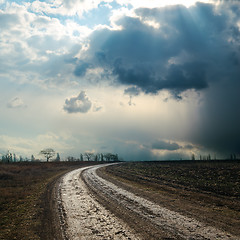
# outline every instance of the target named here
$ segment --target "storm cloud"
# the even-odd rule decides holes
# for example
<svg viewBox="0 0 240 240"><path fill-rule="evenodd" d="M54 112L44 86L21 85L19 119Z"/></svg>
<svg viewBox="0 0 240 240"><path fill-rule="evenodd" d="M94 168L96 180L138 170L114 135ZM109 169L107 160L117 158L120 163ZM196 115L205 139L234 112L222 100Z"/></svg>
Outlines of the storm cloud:
<svg viewBox="0 0 240 240"><path fill-rule="evenodd" d="M240 99L239 95L240 59L240 17L239 13L240 9L239 4L235 2L224 2L220 5L201 3L197 3L189 8L179 5L148 9L143 7L135 10L136 17L122 17L116 23L122 30L99 29L91 35L87 61L108 70L115 77L116 83L128 87L125 91L130 97L131 104L131 96L138 95L140 91L144 93L157 95L161 90L166 90L177 100L181 100L185 91L193 90L202 94L198 120L192 121L187 140L203 147L209 150L223 153L236 152L240 153L240 129L239 125L240 119L239 103Z"/></svg>
<svg viewBox="0 0 240 240"><path fill-rule="evenodd" d="M89 58L88 60L98 66L111 69L113 75L117 76L117 81L121 84L134 86L140 88L142 92L149 94L156 94L162 90L167 90L176 96L187 90L192 89L199 91L208 88L211 82L217 81L223 76L221 72L227 66L240 72L239 64L239 28L237 24L238 21L236 12L231 9L217 8L213 5L209 4L197 3L196 5L189 8L180 5L161 8L149 9L140 8L135 11L137 17L123 17L116 23L123 28L117 31L112 31L108 29L104 29L94 32L90 38ZM75 74L78 75L78 69L80 69L81 76L86 70L87 64L76 66ZM146 24L150 21L160 26L154 26ZM230 73L228 68L223 74L226 75ZM231 11L231 14L226 14L227 11Z"/></svg>
<svg viewBox="0 0 240 240"><path fill-rule="evenodd" d="M173 143L161 140L159 140L155 142L152 145L152 149L162 150L166 150L171 151L177 150L181 148L181 146L180 146L176 143L173 142Z"/></svg>

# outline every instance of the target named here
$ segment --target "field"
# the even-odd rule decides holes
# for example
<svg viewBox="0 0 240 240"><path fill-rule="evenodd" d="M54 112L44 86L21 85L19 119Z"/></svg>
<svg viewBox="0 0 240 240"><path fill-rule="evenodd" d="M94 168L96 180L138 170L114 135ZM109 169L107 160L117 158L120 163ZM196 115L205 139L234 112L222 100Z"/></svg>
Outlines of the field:
<svg viewBox="0 0 240 240"><path fill-rule="evenodd" d="M119 185L151 200L171 210L176 211L182 214L196 219L203 222L229 232L240 237L240 161L167 161L165 162L131 162L119 165L110 166L104 169L104 172L100 173L104 177L109 179Z"/></svg>
<svg viewBox="0 0 240 240"><path fill-rule="evenodd" d="M108 179L116 184L171 210L176 211L182 214L196 219L207 224L221 229L240 237L240 161L167 161L165 162L132 162L114 165L100 169L99 174ZM52 204L53 200L52 195L54 184L61 175L75 168L82 167L88 165L98 164L100 162L56 162L42 163L20 162L21 163L4 164L0 164L0 240L27 239L41 240L54 239L53 219L54 217Z"/></svg>
<svg viewBox="0 0 240 240"><path fill-rule="evenodd" d="M122 165L113 166L108 168L108 171L129 180L147 184L149 186L155 187L160 186L154 184L164 184L187 188L197 191L207 191L225 196L240 197L240 162L220 161L180 161L175 161L171 162L167 162L133 162Z"/></svg>
<svg viewBox="0 0 240 240"><path fill-rule="evenodd" d="M42 163L20 162L21 163L0 164L0 240L26 239L35 239L33 240L42 239L53 239L49 230L52 227L47 224L52 224L49 206L51 201L50 196L51 186L59 176L72 169L83 166L96 164L92 162L56 162Z"/></svg>

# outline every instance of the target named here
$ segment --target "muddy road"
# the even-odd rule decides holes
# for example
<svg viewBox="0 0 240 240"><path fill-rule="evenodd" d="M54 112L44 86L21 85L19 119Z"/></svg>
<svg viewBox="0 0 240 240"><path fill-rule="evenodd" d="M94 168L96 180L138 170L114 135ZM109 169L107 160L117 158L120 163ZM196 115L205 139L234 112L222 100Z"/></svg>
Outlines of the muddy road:
<svg viewBox="0 0 240 240"><path fill-rule="evenodd" d="M192 218L187 217L161 206L133 193L123 189L116 185L102 178L97 174L97 170L105 165L99 165L75 170L67 174L63 177L59 186L58 207L60 215L62 230L64 239L158 239L221 239L238 240L239 238L228 233L207 225Z"/></svg>
<svg viewBox="0 0 240 240"><path fill-rule="evenodd" d="M87 167L71 171L63 177L59 186L58 207L63 235L63 239L75 240L82 239L139 239L125 223L100 204L90 191L84 182L82 176L83 172L88 172L92 167Z"/></svg>

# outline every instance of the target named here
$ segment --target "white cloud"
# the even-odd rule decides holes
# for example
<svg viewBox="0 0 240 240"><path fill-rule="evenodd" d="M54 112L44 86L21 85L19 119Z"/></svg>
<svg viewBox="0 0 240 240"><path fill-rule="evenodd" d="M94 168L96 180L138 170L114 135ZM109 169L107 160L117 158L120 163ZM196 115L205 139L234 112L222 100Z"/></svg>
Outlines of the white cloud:
<svg viewBox="0 0 240 240"><path fill-rule="evenodd" d="M81 91L79 95L77 97L73 97L65 100L64 110L69 113L86 113L90 110L92 106L92 102L89 99L84 91Z"/></svg>
<svg viewBox="0 0 240 240"><path fill-rule="evenodd" d="M101 111L103 107L99 104L97 103L96 102L93 106L93 112L96 112Z"/></svg>
<svg viewBox="0 0 240 240"><path fill-rule="evenodd" d="M80 17L83 13L95 8L97 8L100 3L108 3L113 1L111 0L103 0L105 1L99 0L94 0L90 1L84 0L81 1L77 0L55 0L50 3L35 1L31 4L31 9L36 12L43 13L54 14L58 14L68 16L79 15Z"/></svg>
<svg viewBox="0 0 240 240"><path fill-rule="evenodd" d="M10 108L22 108L26 107L26 106L21 98L17 97L14 98L7 103L7 107Z"/></svg>
<svg viewBox="0 0 240 240"><path fill-rule="evenodd" d="M67 20L62 22L56 17L45 16L32 12L30 3L24 3L21 5L14 3L8 3L0 12L0 24L1 28L0 37L1 40L0 45L0 60L1 64L0 67L1 77L7 77L11 81L17 82L18 84L27 83L36 84L41 87L44 85L58 87L65 84L74 83L74 75L69 81L69 77L73 72L73 62L75 57L79 52L83 43L85 38L92 32L87 26L81 26L72 20ZM35 0L36 4L41 3Z"/></svg>
<svg viewBox="0 0 240 240"><path fill-rule="evenodd" d="M159 1L153 0L140 0L142 1L136 0L117 0L118 3L122 5L132 5L134 9L135 8L151 8L164 7L170 5L174 5L179 4L184 5L187 7L188 7L195 4L197 2L213 2L215 1L207 0L163 0Z"/></svg>

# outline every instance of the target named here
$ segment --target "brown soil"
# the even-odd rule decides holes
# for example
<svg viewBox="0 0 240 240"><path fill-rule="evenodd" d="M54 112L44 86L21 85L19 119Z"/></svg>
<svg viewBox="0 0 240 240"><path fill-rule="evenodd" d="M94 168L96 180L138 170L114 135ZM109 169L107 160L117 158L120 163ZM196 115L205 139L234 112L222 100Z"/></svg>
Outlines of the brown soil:
<svg viewBox="0 0 240 240"><path fill-rule="evenodd" d="M189 184L183 184L173 180L169 181L163 179L160 181L153 177L150 177L143 174L130 173L125 167L123 172L120 165L118 166L112 166L105 168L98 169L98 174L102 177L127 190L145 198L171 210L182 214L183 215L193 218L209 225L230 233L236 236L240 237L240 201L239 197L228 194L220 194L215 191L206 191ZM112 205L107 206L113 211L117 212L117 215L122 216L130 225L138 231L143 227L143 223L136 224L133 220L134 217L128 216L125 212L125 216L122 215L117 206ZM167 239L167 235L161 239Z"/></svg>
<svg viewBox="0 0 240 240"><path fill-rule="evenodd" d="M61 177L65 174L62 174L56 178L51 182L48 184L46 190L42 196L41 195L40 207L42 211L40 215L41 221L41 228L35 230L39 233L40 239L49 240L64 240L62 233L58 211L57 197L58 195L58 185L61 179Z"/></svg>
<svg viewBox="0 0 240 240"><path fill-rule="evenodd" d="M116 216L124 221L140 239L157 240L155 239L164 240L172 240L174 239L183 240L183 239L174 234L162 230L151 222L140 216L134 212L127 209L124 205L120 204L107 195L99 189L95 189L93 185L88 183L83 179L89 188L89 190L95 197L100 203L102 205ZM98 175L122 188L131 191L129 192L137 193L141 196L145 197L141 191L137 192L134 186L129 187L120 181L116 180L116 178L106 174L105 168L102 168L96 171Z"/></svg>

